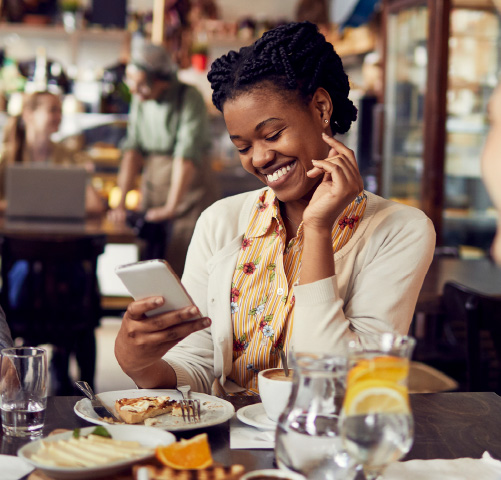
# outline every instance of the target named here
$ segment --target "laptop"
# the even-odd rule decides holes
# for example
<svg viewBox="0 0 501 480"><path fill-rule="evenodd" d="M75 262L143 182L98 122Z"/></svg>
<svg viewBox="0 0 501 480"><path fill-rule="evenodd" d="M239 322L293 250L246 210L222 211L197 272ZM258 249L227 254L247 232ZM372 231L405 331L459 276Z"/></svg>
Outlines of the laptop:
<svg viewBox="0 0 501 480"><path fill-rule="evenodd" d="M47 164L21 164L6 166L5 189L7 203L6 210L6 217L10 220L71 221L83 221L85 217L85 198L87 178L87 172L84 167L72 166L59 166Z"/></svg>

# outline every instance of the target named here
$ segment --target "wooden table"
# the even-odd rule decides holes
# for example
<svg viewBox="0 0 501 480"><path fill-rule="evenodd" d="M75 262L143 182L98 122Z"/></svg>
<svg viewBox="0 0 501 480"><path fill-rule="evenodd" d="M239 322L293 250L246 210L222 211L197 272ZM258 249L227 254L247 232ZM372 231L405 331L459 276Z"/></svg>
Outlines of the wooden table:
<svg viewBox="0 0 501 480"><path fill-rule="evenodd" d="M460 393L416 394L410 395L415 421L415 437L413 447L404 460L413 459L429 459L440 458L451 459L463 457L480 458L484 451L488 450L493 457L501 460L501 397L493 393ZM208 434L215 461L227 465L238 463L244 465L247 471L274 467L274 450L230 450L229 445L229 421L223 424L205 429ZM47 414L44 435L58 428L71 429L90 425L73 412L74 404L82 397L50 397L48 401ZM0 436L0 454L16 455L17 450L27 441ZM259 397L230 399L237 409L245 405L259 401ZM176 432L176 438L190 438L203 430L193 430L185 432Z"/></svg>
<svg viewBox="0 0 501 480"><path fill-rule="evenodd" d="M85 236L102 235L106 235L107 243L137 243L137 238L133 230L124 223L120 224L109 221L105 216L89 216L82 222L67 222L63 221L55 222L11 220L0 214L0 235L17 235L27 238L39 238L43 239L52 238L72 238Z"/></svg>

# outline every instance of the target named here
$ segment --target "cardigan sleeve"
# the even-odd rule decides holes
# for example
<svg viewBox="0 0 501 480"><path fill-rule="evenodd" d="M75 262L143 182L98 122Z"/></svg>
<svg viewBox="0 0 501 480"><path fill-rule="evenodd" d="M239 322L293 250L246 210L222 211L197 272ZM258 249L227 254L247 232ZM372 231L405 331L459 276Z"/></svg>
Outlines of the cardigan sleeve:
<svg viewBox="0 0 501 480"><path fill-rule="evenodd" d="M200 331L192 333L167 353L164 358L176 372L178 385L189 384L194 391L210 393L214 375L214 346L210 327ZM213 243L209 237L203 213L201 219L197 222L188 252L187 259L183 275L182 282L204 317L208 314L207 307L208 271L207 267L208 261L211 256L211 247Z"/></svg>
<svg viewBox="0 0 501 480"><path fill-rule="evenodd" d="M345 353L349 341L354 340L359 343L369 343L371 336L386 332L407 333L410 325L421 286L432 259L435 245L435 232L431 221L421 213L410 219L406 218L404 210L396 213L395 218L386 218L384 224L366 234L358 249L336 263L336 275L310 284L295 286L296 301L291 345L294 350L337 353ZM340 291L339 276L350 276L343 297ZM350 269L348 273L341 270Z"/></svg>

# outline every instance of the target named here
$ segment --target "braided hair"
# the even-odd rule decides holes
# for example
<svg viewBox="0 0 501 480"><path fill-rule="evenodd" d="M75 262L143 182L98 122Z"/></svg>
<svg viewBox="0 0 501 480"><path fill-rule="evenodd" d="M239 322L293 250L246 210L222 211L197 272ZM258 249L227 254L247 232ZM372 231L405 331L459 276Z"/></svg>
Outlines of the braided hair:
<svg viewBox="0 0 501 480"><path fill-rule="evenodd" d="M267 32L251 46L243 47L237 52L233 50L214 61L208 74L208 79L213 90L212 99L217 109L222 112L224 104L227 100L236 98L240 94L259 86L263 82L268 81L273 83L278 90L295 91L299 93L301 99L308 104L316 90L322 86L329 94L333 104L333 112L330 120L333 133L346 133L357 116L357 109L348 97L350 86L340 58L332 46L319 31L315 24L306 21L298 23L291 23L279 26Z"/></svg>

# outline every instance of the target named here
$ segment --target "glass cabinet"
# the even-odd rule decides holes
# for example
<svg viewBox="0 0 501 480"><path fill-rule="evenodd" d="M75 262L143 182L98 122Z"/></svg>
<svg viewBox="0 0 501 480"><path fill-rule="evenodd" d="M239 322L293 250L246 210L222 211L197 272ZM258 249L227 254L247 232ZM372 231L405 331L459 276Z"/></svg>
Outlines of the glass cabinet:
<svg viewBox="0 0 501 480"><path fill-rule="evenodd" d="M500 27L498 14L493 11L461 8L452 8L450 17L448 84L446 101L447 109L445 162L444 171L444 206L442 218L444 243L475 245L488 248L496 223L495 213L481 178L480 157L488 130L487 115L487 103L496 84L500 66L499 35Z"/></svg>
<svg viewBox="0 0 501 480"><path fill-rule="evenodd" d="M385 119L384 158L382 176L382 196L420 207L420 186L422 181L424 133L424 101L426 88L427 66L427 41L428 9L423 6L414 6L389 16L387 26L387 51L385 97Z"/></svg>
<svg viewBox="0 0 501 480"><path fill-rule="evenodd" d="M496 217L481 178L480 159L488 128L487 119L487 103L496 84L501 65L499 41L500 17L490 0L440 0L385 0L383 11L385 34L385 69L383 162L381 174L381 195L423 209L434 223L438 236L438 244L456 246L467 245L488 249L495 231Z"/></svg>

